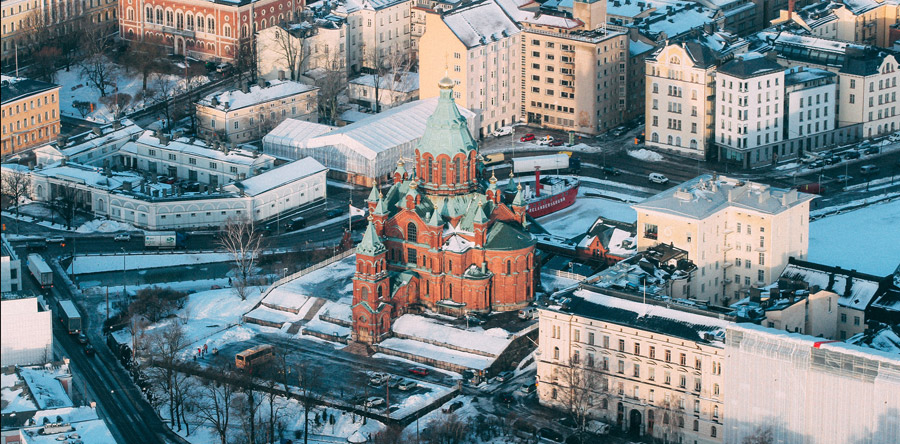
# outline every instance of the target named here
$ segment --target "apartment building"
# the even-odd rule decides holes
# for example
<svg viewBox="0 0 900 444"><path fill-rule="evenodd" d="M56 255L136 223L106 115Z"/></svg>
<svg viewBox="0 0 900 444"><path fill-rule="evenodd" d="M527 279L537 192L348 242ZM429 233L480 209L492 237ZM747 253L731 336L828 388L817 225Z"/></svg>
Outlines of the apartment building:
<svg viewBox="0 0 900 444"><path fill-rule="evenodd" d="M778 18L772 21L773 25L789 24L800 30L804 30L813 36L886 48L890 48L893 42L898 38L897 27L900 22L900 4L895 1L856 1L852 2L824 1L813 3L806 7L793 12L781 10Z"/></svg>
<svg viewBox="0 0 900 444"><path fill-rule="evenodd" d="M736 35L741 36L745 36L761 29L768 24L757 22L758 17L756 4L749 0L697 0L698 3L724 16L723 29Z"/></svg>
<svg viewBox="0 0 900 444"><path fill-rule="evenodd" d="M496 129L517 122L519 117L521 94L522 44L523 34L517 25L494 0L482 0L444 12L419 10L416 14L425 14L427 25L419 43L421 49L419 63L420 87L419 96L423 98L438 97L440 92L438 85L441 78L448 76L455 82L454 93L456 102L466 108L481 114L481 124L477 131L482 138Z"/></svg>
<svg viewBox="0 0 900 444"><path fill-rule="evenodd" d="M60 85L24 78L3 76L0 82L0 111L2 134L2 153L3 157L55 141L58 137L60 130L59 95Z"/></svg>
<svg viewBox="0 0 900 444"><path fill-rule="evenodd" d="M776 158L780 160L800 156L805 152L819 150L828 144L827 133L836 128L837 114L836 109L837 95L836 74L824 70L799 66L787 70L785 76L785 112L784 139L789 140L790 149L785 156Z"/></svg>
<svg viewBox="0 0 900 444"><path fill-rule="evenodd" d="M257 57L257 68L259 76L267 80L281 79L282 73L285 80L298 80L311 71L339 71L346 77L347 57L347 27L345 19L330 14L325 18L316 18L298 23L272 26L256 33Z"/></svg>
<svg viewBox="0 0 900 444"><path fill-rule="evenodd" d="M411 10L411 55L412 59L418 61L420 53L420 38L424 35L426 28L427 17L429 13L446 11L456 6L457 2L450 0L413 0Z"/></svg>
<svg viewBox="0 0 900 444"><path fill-rule="evenodd" d="M351 74L364 70L368 72L390 66L409 63L411 48L411 0L348 0L343 4L349 26L348 63Z"/></svg>
<svg viewBox="0 0 900 444"><path fill-rule="evenodd" d="M304 0L247 0L239 2L216 2L204 0L144 0L138 3L119 2L119 36L130 41L139 41L147 37L164 40L174 53L206 60L236 61L243 50L249 56L250 36L258 31L277 24L293 21L303 8Z"/></svg>
<svg viewBox="0 0 900 444"><path fill-rule="evenodd" d="M771 164L777 160L777 148L784 144L783 130L784 68L773 60L758 54L749 54L745 56L739 56L718 68L716 83L716 118L714 143L717 145L720 159L748 168Z"/></svg>
<svg viewBox="0 0 900 444"><path fill-rule="evenodd" d="M271 82L261 81L256 85L245 84L242 88L213 93L203 98L195 104L200 135L209 137L218 136L229 142L242 143L260 139L286 118L315 122L318 115L317 99L318 87L287 80L272 80Z"/></svg>
<svg viewBox="0 0 900 444"><path fill-rule="evenodd" d="M43 298L27 297L4 297L0 303L0 314L2 330L0 337L0 346L2 346L2 367L26 365L43 364L51 361L53 356L53 312L46 307Z"/></svg>
<svg viewBox="0 0 900 444"><path fill-rule="evenodd" d="M632 435L668 442L693 442L707 444L723 442L723 422L726 417L724 381L722 370L725 359L724 331L732 324L731 320L696 309L682 308L672 304L672 309L653 299L642 303L640 298L606 293L594 287L583 286L566 297L565 304L538 308L539 344L536 354L539 403L549 406L565 408L571 392L584 393L588 418L600 420Z"/></svg>
<svg viewBox="0 0 900 444"><path fill-rule="evenodd" d="M714 111L715 85L715 74L718 66L730 60L735 52L744 52L748 43L742 39L724 38L721 34L695 33L663 46L646 59L646 102L645 129L647 146L694 158L705 159L715 153L712 142L715 119Z"/></svg>
<svg viewBox="0 0 900 444"><path fill-rule="evenodd" d="M627 122L645 115L646 65L646 61L653 53L657 49L656 45L647 41L639 35L629 35L628 49L629 59L626 67L627 71L627 78L632 80L626 84L626 106L624 118Z"/></svg>
<svg viewBox="0 0 900 444"><path fill-rule="evenodd" d="M779 277L790 257L805 259L808 250L809 203L815 196L791 190L774 188L767 185L720 176L703 175L662 192L632 206L637 212L637 239L639 252L657 244L669 244L688 252L688 257L699 268L693 280L670 297L692 298L724 306L740 297L740 291L755 286L769 285Z"/></svg>

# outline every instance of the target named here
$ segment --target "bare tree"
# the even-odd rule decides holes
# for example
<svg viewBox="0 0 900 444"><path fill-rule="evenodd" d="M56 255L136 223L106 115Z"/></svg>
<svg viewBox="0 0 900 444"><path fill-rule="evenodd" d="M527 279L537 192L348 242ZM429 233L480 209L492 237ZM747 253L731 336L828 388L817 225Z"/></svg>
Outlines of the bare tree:
<svg viewBox="0 0 900 444"><path fill-rule="evenodd" d="M340 106L340 99L344 94L347 88L346 76L344 70L338 68L336 60L326 64L328 67L323 75L316 80L316 84L319 88L317 97L318 105L318 114L320 121L330 124L334 124L341 113Z"/></svg>
<svg viewBox="0 0 900 444"><path fill-rule="evenodd" d="M432 444L462 444L465 440L468 430L467 424L454 414L452 413L429 422L429 432L425 438L425 441Z"/></svg>
<svg viewBox="0 0 900 444"><path fill-rule="evenodd" d="M300 390L300 397L299 402L304 411L304 444L308 444L308 438L310 422L309 416L311 411L316 407L321 404L323 398L321 394L323 386L323 381L320 367L314 367L304 362L298 366L297 370L298 380L298 386Z"/></svg>
<svg viewBox="0 0 900 444"><path fill-rule="evenodd" d="M172 322L152 333L149 338L148 357L152 363L148 371L152 379L165 393L165 397L168 402L169 416L173 423L180 421L176 409L176 374L175 365L179 351L188 345L188 340L182 325L177 322Z"/></svg>
<svg viewBox="0 0 900 444"><path fill-rule="evenodd" d="M396 87L395 82L400 77L401 73L409 71L409 58L407 54L400 50L399 45L395 47L389 48L389 51L385 52L384 48L378 49L375 44L369 45L364 41L361 48L363 59L366 63L369 63L368 67L373 76L374 97L373 112L380 112L382 99L383 90L387 89L387 93L393 102Z"/></svg>
<svg viewBox="0 0 900 444"><path fill-rule="evenodd" d="M236 399L235 407L248 442L252 444L257 444L258 441L257 430L261 422L259 415L259 409L266 396L256 390L252 376L248 373L243 373L238 376L238 383L241 393Z"/></svg>
<svg viewBox="0 0 900 444"><path fill-rule="evenodd" d="M9 170L4 172L0 178L0 188L3 196L7 197L15 210L16 218L16 233L19 233L19 225L18 221L20 205L23 198L28 196L31 188L31 175L26 171L17 171Z"/></svg>
<svg viewBox="0 0 900 444"><path fill-rule="evenodd" d="M106 55L110 51L112 43L106 27L98 26L86 26L80 41L80 47L83 58L80 63L82 77L101 93L101 97L106 96L108 88L112 85L116 72L116 66L110 62Z"/></svg>
<svg viewBox="0 0 900 444"><path fill-rule="evenodd" d="M235 388L230 382L214 381L216 382L203 380L205 385L201 388L198 405L198 416L208 423L216 432L220 439L220 444L227 444L228 433L232 412L233 401L236 394Z"/></svg>
<svg viewBox="0 0 900 444"><path fill-rule="evenodd" d="M219 244L228 254L232 260L235 273L233 280L233 286L237 294L242 300L246 300L249 284L261 252L263 239L261 233L255 229L254 225L248 218L229 218L221 228Z"/></svg>
<svg viewBox="0 0 900 444"><path fill-rule="evenodd" d="M182 373L176 373L173 378L173 389L177 430L180 431L183 422L188 437L191 433L189 423L186 416L186 411L196 406L195 396L197 391L195 381L189 375Z"/></svg>
<svg viewBox="0 0 900 444"><path fill-rule="evenodd" d="M171 95L175 88L175 82L171 76L165 73L157 72L155 74L149 96L154 101L158 103L162 103L161 114L164 119L164 124L161 129L166 132L172 124Z"/></svg>
<svg viewBox="0 0 900 444"><path fill-rule="evenodd" d="M573 358L565 365L557 367L557 375L560 388L558 398L561 404L576 425L578 433L583 435L591 411L597 407L600 399L600 380L592 370L586 366L584 362Z"/></svg>
<svg viewBox="0 0 900 444"><path fill-rule="evenodd" d="M79 193L75 188L67 185L59 185L55 187L51 186L51 190L55 190L51 196L49 203L52 211L62 218L66 229L71 228L73 222L78 201Z"/></svg>
<svg viewBox="0 0 900 444"><path fill-rule="evenodd" d="M131 102L132 96L126 93L114 93L100 98L99 101L106 106L107 110L113 115L113 119L117 120L122 117L124 111Z"/></svg>
<svg viewBox="0 0 900 444"><path fill-rule="evenodd" d="M292 32L279 26L274 28L268 33L272 37L265 40L258 49L258 53L259 57L267 56L272 57L277 57L280 63L275 66L283 66L287 68L291 80L296 80L299 78L303 64L309 52L307 47L300 38L294 36Z"/></svg>
<svg viewBox="0 0 900 444"><path fill-rule="evenodd" d="M62 50L55 46L44 46L32 54L32 62L31 71L34 78L49 82L55 82L57 75L56 64L62 55Z"/></svg>
<svg viewBox="0 0 900 444"><path fill-rule="evenodd" d="M165 51L164 42L160 39L154 37L146 36L142 40L131 42L126 53L124 60L128 68L142 74L142 91L146 91L148 87L148 81L152 73L161 71L163 67L161 61L165 56Z"/></svg>
<svg viewBox="0 0 900 444"><path fill-rule="evenodd" d="M266 380L266 393L265 397L267 402L268 411L268 415L266 419L267 424L266 437L265 442L276 442L276 425L282 424L281 418L286 407L286 398L289 394L285 384L285 390L281 391L285 397L279 396L278 383L273 377Z"/></svg>
<svg viewBox="0 0 900 444"><path fill-rule="evenodd" d="M771 426L757 426L753 433L744 437L741 441L741 444L770 444L774 443L774 435Z"/></svg>

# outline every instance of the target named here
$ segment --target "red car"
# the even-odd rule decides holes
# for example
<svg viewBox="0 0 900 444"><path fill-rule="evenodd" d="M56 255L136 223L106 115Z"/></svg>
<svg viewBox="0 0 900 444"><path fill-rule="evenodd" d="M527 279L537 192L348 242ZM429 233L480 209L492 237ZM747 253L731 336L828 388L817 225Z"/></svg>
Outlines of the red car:
<svg viewBox="0 0 900 444"><path fill-rule="evenodd" d="M525 142L535 140L535 136L533 133L529 133L520 138L521 143L522 142Z"/></svg>
<svg viewBox="0 0 900 444"><path fill-rule="evenodd" d="M420 367L414 367L409 370L409 372L419 376L427 376L429 373L428 369Z"/></svg>
<svg viewBox="0 0 900 444"><path fill-rule="evenodd" d="M554 140L548 144L551 147L558 147L564 145L564 142L561 140Z"/></svg>

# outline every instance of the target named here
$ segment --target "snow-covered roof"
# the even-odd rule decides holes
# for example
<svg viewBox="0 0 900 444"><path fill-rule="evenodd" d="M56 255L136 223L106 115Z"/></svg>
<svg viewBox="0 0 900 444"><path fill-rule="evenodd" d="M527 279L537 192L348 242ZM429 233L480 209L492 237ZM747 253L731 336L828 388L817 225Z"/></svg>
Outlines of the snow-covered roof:
<svg viewBox="0 0 900 444"><path fill-rule="evenodd" d="M134 152L133 144L136 143L168 151L181 153L224 162L233 164L248 165L252 165L274 161L273 157L266 155L256 155L252 152L241 148L230 150L227 152L207 147L206 143L201 140L193 140L183 137L170 141L166 144L162 143L158 137L154 135L153 131L148 130L143 132L136 142L132 142L126 143L121 150L128 152Z"/></svg>
<svg viewBox="0 0 900 444"><path fill-rule="evenodd" d="M234 187L250 196L255 196L266 192L284 185L327 170L321 163L310 157L306 157L233 184L228 187Z"/></svg>
<svg viewBox="0 0 900 444"><path fill-rule="evenodd" d="M391 330L401 335L424 339L435 342L449 344L458 348L492 356L499 356L511 342L510 334L505 330L498 328L484 330L479 327L474 327L466 330L450 326L443 322L439 322L423 316L412 314L404 314L391 323Z"/></svg>
<svg viewBox="0 0 900 444"><path fill-rule="evenodd" d="M55 165L39 170L35 170L32 174L39 176L50 177L69 182L82 184L102 189L113 190L121 187L123 182L139 183L142 177L136 174L129 172L111 172L109 178L104 174L102 168L96 167L91 167L73 163L69 163L66 165Z"/></svg>
<svg viewBox="0 0 900 444"><path fill-rule="evenodd" d="M737 57L718 68L718 72L727 75L744 79L762 75L783 72L784 68L775 61L764 56L758 53L748 53Z"/></svg>
<svg viewBox="0 0 900 444"><path fill-rule="evenodd" d="M836 74L832 72L816 68L794 67L785 71L785 86L797 85L816 80L831 78L836 77Z"/></svg>
<svg viewBox="0 0 900 444"><path fill-rule="evenodd" d="M694 219L702 219L726 208L733 207L769 214L776 214L811 200L816 196L791 190L771 187L767 185L720 176L702 175L653 196L632 206L636 211L651 210Z"/></svg>
<svg viewBox="0 0 900 444"><path fill-rule="evenodd" d="M900 356L900 336L894 329L900 330L900 325L892 327L887 326L873 333L868 333L864 332L847 339L847 343L866 348L870 348L893 354Z"/></svg>
<svg viewBox="0 0 900 444"><path fill-rule="evenodd" d="M895 366L900 366L900 356L896 353L838 341L838 342L824 340L820 337L815 337L799 333L794 333L772 328L763 327L755 324L747 323L741 323L728 326L728 336L731 337L733 332L741 333L745 336L754 335L771 336L781 343L788 343L811 349L827 350L835 353L844 354L888 364Z"/></svg>
<svg viewBox="0 0 900 444"><path fill-rule="evenodd" d="M374 74L368 74L357 77L349 81L348 83L375 88L376 78L379 79L378 85L379 89L390 91L405 93L416 91L419 89L419 77L418 73L408 72L399 73L392 79L385 79L384 76L378 76Z"/></svg>
<svg viewBox="0 0 900 444"><path fill-rule="evenodd" d="M434 111L438 103L438 98L434 97L404 104L308 140L306 146L311 148L318 147L343 145L355 151L369 160L374 160L378 154L400 145L406 144L421 138L424 133L427 119ZM461 106L457 105L461 114L469 120L474 118L475 114Z"/></svg>
<svg viewBox="0 0 900 444"><path fill-rule="evenodd" d="M288 118L283 121L271 131L263 137L263 144L264 148L273 144L287 144L293 146L304 146L306 141L310 139L333 130L335 127L318 123L295 119Z"/></svg>
<svg viewBox="0 0 900 444"><path fill-rule="evenodd" d="M496 41L520 32L517 25L494 0L487 0L455 8L441 16L447 26L468 49Z"/></svg>
<svg viewBox="0 0 900 444"><path fill-rule="evenodd" d="M631 40L629 43L629 55L633 57L637 55L643 54L653 50L655 46L644 42L640 40Z"/></svg>
<svg viewBox="0 0 900 444"><path fill-rule="evenodd" d="M808 283L810 287L817 286L821 289L833 292L839 296L838 303L842 306L862 311L866 309L875 296L879 294L880 278L851 270L796 260L791 258L787 267L783 271L780 277L795 280L801 280Z"/></svg>
<svg viewBox="0 0 900 444"><path fill-rule="evenodd" d="M63 442L84 442L94 444L117 444L106 424L102 419L95 419L75 423L72 430L62 431L55 433L47 433L46 428L42 425L23 429L21 433L25 438L24 442L31 444L59 444ZM78 435L77 439L65 440L73 435Z"/></svg>
<svg viewBox="0 0 900 444"><path fill-rule="evenodd" d="M18 368L19 376L27 385L34 401L39 409L43 409L65 407L74 407L72 402L58 377L71 377L68 371L68 366L64 365L60 366L53 366L49 364L47 366L21 367Z"/></svg>
<svg viewBox="0 0 900 444"><path fill-rule="evenodd" d="M268 86L250 85L248 92L238 89L233 89L208 95L199 101L198 105L229 111L257 105L275 100L308 92L318 88L314 86L287 80L271 80Z"/></svg>
<svg viewBox="0 0 900 444"><path fill-rule="evenodd" d="M471 248L475 246L474 242L468 240L457 234L454 234L446 240L443 246L443 250L458 253L462 253Z"/></svg>
<svg viewBox="0 0 900 444"><path fill-rule="evenodd" d="M637 28L643 33L657 40L662 33L668 38L674 38L709 23L715 23L724 20L724 15L718 16L716 11L704 7L697 3L687 2L682 3L674 2L667 4L661 1L659 5L648 17L643 18L640 22L629 25ZM616 13L614 6L608 14L615 15L625 15Z"/></svg>
<svg viewBox="0 0 900 444"><path fill-rule="evenodd" d="M129 121L127 125L117 129L109 128L103 134L98 136L92 132L88 133L84 138L75 142L75 144L70 144L66 147L59 150L61 153L70 158L86 151L121 140L129 138L143 131L141 128Z"/></svg>
<svg viewBox="0 0 900 444"><path fill-rule="evenodd" d="M495 0L500 7L516 22L542 26L554 27L564 29L573 29L583 25L582 21L572 18L565 14L554 14L531 11L533 10L519 9L527 6L536 8L540 5L533 0Z"/></svg>
<svg viewBox="0 0 900 444"><path fill-rule="evenodd" d="M388 7L395 6L399 4L406 3L406 0L344 0L339 2L339 6L335 8L335 12L353 13L362 10L380 10Z"/></svg>

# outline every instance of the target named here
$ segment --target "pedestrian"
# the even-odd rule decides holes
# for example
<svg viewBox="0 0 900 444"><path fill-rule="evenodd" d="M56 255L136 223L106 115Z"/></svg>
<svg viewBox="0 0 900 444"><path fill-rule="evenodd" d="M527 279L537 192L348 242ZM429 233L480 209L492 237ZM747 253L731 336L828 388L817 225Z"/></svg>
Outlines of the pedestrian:
<svg viewBox="0 0 900 444"><path fill-rule="evenodd" d="M199 346L198 348L198 355L201 355L202 357L202 350Z"/></svg>
<svg viewBox="0 0 900 444"><path fill-rule="evenodd" d="M232 280L230 276L228 279L228 285L231 286L232 286Z"/></svg>

